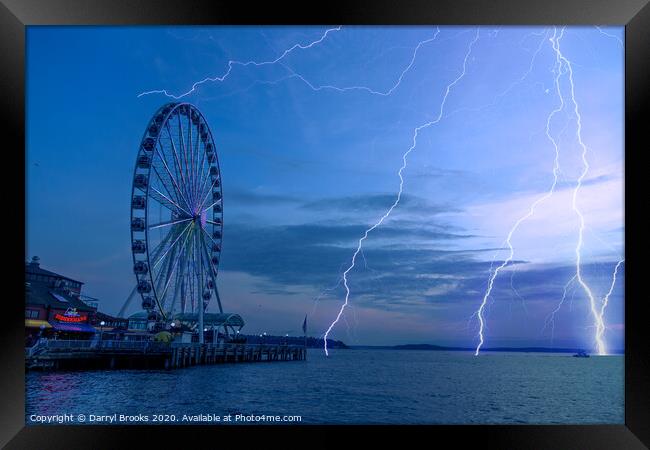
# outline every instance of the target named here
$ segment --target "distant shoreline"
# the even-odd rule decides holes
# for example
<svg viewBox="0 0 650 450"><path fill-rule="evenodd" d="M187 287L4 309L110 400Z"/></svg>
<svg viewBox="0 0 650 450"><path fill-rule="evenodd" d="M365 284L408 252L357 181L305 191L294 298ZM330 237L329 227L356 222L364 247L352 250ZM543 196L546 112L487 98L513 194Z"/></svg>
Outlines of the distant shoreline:
<svg viewBox="0 0 650 450"><path fill-rule="evenodd" d="M383 346L348 345L348 348L353 349L382 350L416 350L439 351L455 351L474 352L476 348L462 347L443 346L428 344L403 344L405 345ZM577 353L585 350L580 348L559 348L537 347L495 347L493 348L485 348L480 351L485 352L511 352L534 353ZM624 351L616 350L610 354L617 355L623 355Z"/></svg>

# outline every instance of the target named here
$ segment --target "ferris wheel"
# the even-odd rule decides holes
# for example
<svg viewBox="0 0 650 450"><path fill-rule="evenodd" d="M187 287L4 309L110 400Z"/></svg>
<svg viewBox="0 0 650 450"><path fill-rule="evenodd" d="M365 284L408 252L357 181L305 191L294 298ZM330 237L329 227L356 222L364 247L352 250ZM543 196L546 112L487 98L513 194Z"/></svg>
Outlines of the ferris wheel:
<svg viewBox="0 0 650 450"><path fill-rule="evenodd" d="M141 297L141 305L152 319L170 321L175 314L187 313L202 314L214 297L221 313L223 312L216 284L223 232L223 204L219 164L212 134L204 117L196 107L187 103L169 103L160 108L153 116L145 131L137 156L133 179L131 203L131 237L133 268L137 281L135 290Z"/></svg>

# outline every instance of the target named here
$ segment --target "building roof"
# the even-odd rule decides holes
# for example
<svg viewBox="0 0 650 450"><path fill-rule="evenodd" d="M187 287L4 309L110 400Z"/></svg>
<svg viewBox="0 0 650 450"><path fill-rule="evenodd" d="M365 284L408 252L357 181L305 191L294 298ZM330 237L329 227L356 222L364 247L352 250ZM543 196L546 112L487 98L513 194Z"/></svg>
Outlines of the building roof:
<svg viewBox="0 0 650 450"><path fill-rule="evenodd" d="M133 314L128 317L129 320L133 319L138 320L147 320L148 318L148 314L150 314L146 311L139 311Z"/></svg>
<svg viewBox="0 0 650 450"><path fill-rule="evenodd" d="M107 321L128 321L128 319L126 318L121 318L113 316L110 315L99 311L97 311L95 315L95 318L98 322L102 320Z"/></svg>
<svg viewBox="0 0 650 450"><path fill-rule="evenodd" d="M91 312L96 310L87 305L76 297L71 295L62 289L57 289L50 286L46 283L34 282L28 282L25 287L25 302L27 306L32 305L37 305L59 309L75 308L79 311Z"/></svg>
<svg viewBox="0 0 650 450"><path fill-rule="evenodd" d="M205 325L225 325L243 327L245 323L240 315L232 313L204 313L203 321ZM174 319L183 322L187 322L198 323L198 313L183 313L181 314L174 315Z"/></svg>
<svg viewBox="0 0 650 450"><path fill-rule="evenodd" d="M38 260L32 260L32 262L26 263L26 273L30 274L39 275L43 275L58 278L65 279L73 282L78 283L83 285L84 283L66 276L61 275L51 271L41 268Z"/></svg>

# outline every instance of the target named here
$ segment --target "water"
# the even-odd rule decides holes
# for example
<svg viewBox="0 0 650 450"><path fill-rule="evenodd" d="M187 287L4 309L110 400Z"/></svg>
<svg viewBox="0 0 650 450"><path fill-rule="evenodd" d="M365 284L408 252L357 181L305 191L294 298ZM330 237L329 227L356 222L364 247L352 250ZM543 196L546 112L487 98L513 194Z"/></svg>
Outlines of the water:
<svg viewBox="0 0 650 450"><path fill-rule="evenodd" d="M624 423L624 360L622 356L574 358L569 355L506 353L486 353L478 357L462 352L373 350L332 350L328 359L321 350L310 350L307 361L200 366L170 371L28 372L26 382L26 423L31 424L30 415L78 414L91 415L145 415L164 414L175 415L178 424L182 415L212 414L219 416L242 414L251 415L300 415L302 423L355 424L461 424L475 423L504 424L583 424Z"/></svg>

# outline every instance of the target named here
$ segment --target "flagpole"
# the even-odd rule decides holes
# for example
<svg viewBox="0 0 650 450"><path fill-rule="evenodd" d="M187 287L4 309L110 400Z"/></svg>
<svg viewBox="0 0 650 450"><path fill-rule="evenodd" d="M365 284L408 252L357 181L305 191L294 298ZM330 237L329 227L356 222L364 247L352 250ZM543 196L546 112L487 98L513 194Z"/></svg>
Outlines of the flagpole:
<svg viewBox="0 0 650 450"><path fill-rule="evenodd" d="M304 358L306 361L306 356L307 352L306 348L307 348L306 344L306 340L307 322L307 315L306 313L305 318L303 324L304 345Z"/></svg>

